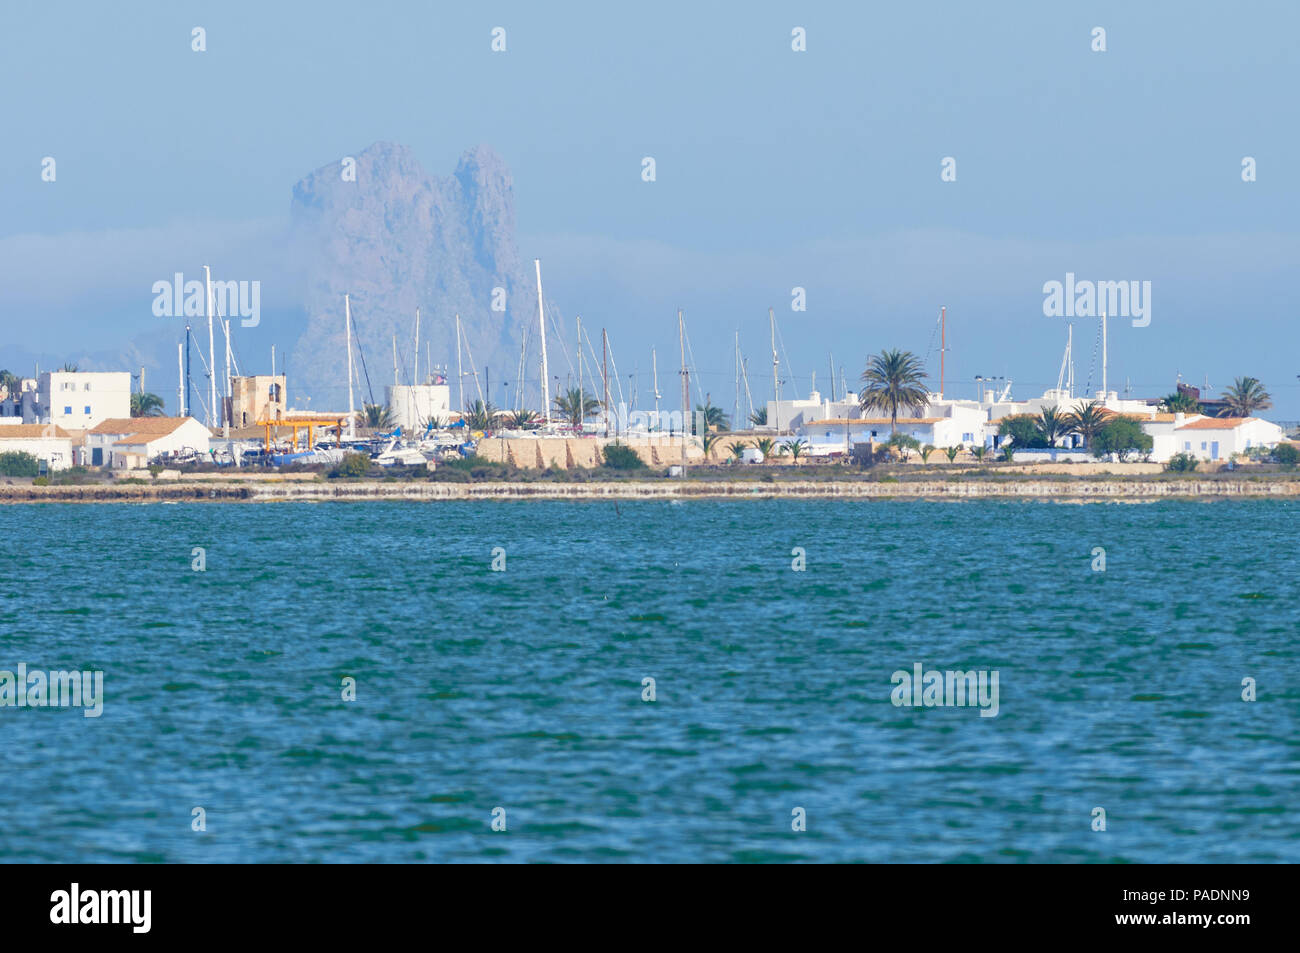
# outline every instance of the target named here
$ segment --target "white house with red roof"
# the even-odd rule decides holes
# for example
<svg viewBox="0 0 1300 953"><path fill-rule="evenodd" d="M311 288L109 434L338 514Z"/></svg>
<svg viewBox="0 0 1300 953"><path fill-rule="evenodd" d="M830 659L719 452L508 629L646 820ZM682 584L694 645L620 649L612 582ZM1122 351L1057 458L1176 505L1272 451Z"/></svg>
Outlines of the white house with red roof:
<svg viewBox="0 0 1300 953"><path fill-rule="evenodd" d="M178 418L162 417L129 417L104 420L86 433L83 457L86 465L123 469L142 468L164 456L192 451L200 455L209 454L211 433L205 425L191 417Z"/></svg>

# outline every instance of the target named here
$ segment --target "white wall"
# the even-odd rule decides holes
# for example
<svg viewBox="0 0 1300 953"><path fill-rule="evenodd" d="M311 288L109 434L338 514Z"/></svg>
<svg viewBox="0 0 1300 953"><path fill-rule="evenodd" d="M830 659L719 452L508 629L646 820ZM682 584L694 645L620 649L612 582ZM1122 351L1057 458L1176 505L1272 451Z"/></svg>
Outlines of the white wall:
<svg viewBox="0 0 1300 953"><path fill-rule="evenodd" d="M90 429L108 418L130 417L131 374L127 372L44 372L40 375L38 387L40 422L54 424L69 429Z"/></svg>

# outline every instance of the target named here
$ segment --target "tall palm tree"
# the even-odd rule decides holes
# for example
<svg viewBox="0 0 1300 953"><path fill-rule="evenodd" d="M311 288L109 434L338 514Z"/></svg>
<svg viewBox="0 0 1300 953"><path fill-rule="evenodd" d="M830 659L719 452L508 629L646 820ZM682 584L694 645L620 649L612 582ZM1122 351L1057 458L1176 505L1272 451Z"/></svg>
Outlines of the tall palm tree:
<svg viewBox="0 0 1300 953"><path fill-rule="evenodd" d="M796 439L781 444L781 452L790 454L796 463L801 455L803 455L809 448L809 444L801 439Z"/></svg>
<svg viewBox="0 0 1300 953"><path fill-rule="evenodd" d="M485 404L481 399L477 399L466 407L463 417L468 428L472 430L486 431L491 429L493 425L496 409L490 402Z"/></svg>
<svg viewBox="0 0 1300 953"><path fill-rule="evenodd" d="M697 413L703 414L706 429L713 429L719 431L728 431L730 427L730 419L721 408L711 404L711 400L706 395L706 401L703 405L697 404L695 409Z"/></svg>
<svg viewBox="0 0 1300 953"><path fill-rule="evenodd" d="M896 350L884 350L878 355L871 356L861 377L864 387L859 399L861 411L888 412L891 422L891 434L896 428L900 407L917 414L928 404L928 391L923 385L925 375L922 361L911 352Z"/></svg>
<svg viewBox="0 0 1300 953"><path fill-rule="evenodd" d="M1225 390L1222 398L1225 405L1219 416L1249 417L1256 410L1268 409L1272 406L1271 397L1258 379L1249 376L1236 378L1232 386Z"/></svg>
<svg viewBox="0 0 1300 953"><path fill-rule="evenodd" d="M1159 407L1162 412L1169 413L1201 413L1200 403L1189 394L1177 391L1161 399Z"/></svg>
<svg viewBox="0 0 1300 953"><path fill-rule="evenodd" d="M1107 415L1101 402L1095 400L1086 404L1076 412L1068 415L1067 420L1068 431L1076 432L1083 438L1085 450L1089 447L1092 440L1105 424Z"/></svg>
<svg viewBox="0 0 1300 953"><path fill-rule="evenodd" d="M64 372L76 373L80 370L78 364L71 362L65 362L61 369Z"/></svg>
<svg viewBox="0 0 1300 953"><path fill-rule="evenodd" d="M1060 411L1057 406L1043 408L1035 425L1039 433L1047 442L1050 447L1055 447L1057 438L1069 432L1070 428L1068 415Z"/></svg>
<svg viewBox="0 0 1300 953"><path fill-rule="evenodd" d="M750 423L754 426L765 426L767 423L767 412L766 408L761 408L753 411L750 415Z"/></svg>
<svg viewBox="0 0 1300 953"><path fill-rule="evenodd" d="M588 392L583 391L579 388L571 388L564 392L557 394L553 400L556 409L562 418L566 419L573 427L580 428L586 417L595 413L601 406L599 401Z"/></svg>
<svg viewBox="0 0 1300 953"><path fill-rule="evenodd" d="M393 420L390 408L385 405L376 403L363 403L364 425L373 429L386 430L391 428Z"/></svg>
<svg viewBox="0 0 1300 953"><path fill-rule="evenodd" d="M164 401L160 396L150 393L131 392L130 397L130 417L155 417L163 415L165 406Z"/></svg>
<svg viewBox="0 0 1300 953"><path fill-rule="evenodd" d="M19 393L21 386L21 380L17 375L6 369L0 371L0 390L4 390L9 397L12 397Z"/></svg>
<svg viewBox="0 0 1300 953"><path fill-rule="evenodd" d="M521 430L535 428L539 422L540 416L536 411L522 409L513 413L508 419L509 424L511 428Z"/></svg>

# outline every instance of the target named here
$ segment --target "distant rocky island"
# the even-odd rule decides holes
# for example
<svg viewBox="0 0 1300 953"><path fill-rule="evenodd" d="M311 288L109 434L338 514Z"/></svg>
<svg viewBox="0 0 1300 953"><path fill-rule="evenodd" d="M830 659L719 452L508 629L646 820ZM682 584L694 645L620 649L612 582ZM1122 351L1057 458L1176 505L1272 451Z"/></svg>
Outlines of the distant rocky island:
<svg viewBox="0 0 1300 953"><path fill-rule="evenodd" d="M463 333L482 378L489 367L499 404L502 381L515 381L525 323L537 315L536 281L531 258L520 257L512 180L501 156L485 145L467 151L450 177L435 176L425 170L409 147L381 141L355 155L355 181L346 176L341 161L323 166L299 181L292 191L291 240L304 277L305 330L287 356L292 393L313 395L312 409L346 408L346 353L344 345L343 294L349 293L375 398L383 401L383 386L393 380L392 339L397 336L403 381L410 379L415 308L421 308L420 365L423 378L427 359L454 368L456 357L455 314L461 315ZM493 310L495 288L503 289L504 310ZM363 381L356 405L368 398ZM467 378L466 400L477 396Z"/></svg>

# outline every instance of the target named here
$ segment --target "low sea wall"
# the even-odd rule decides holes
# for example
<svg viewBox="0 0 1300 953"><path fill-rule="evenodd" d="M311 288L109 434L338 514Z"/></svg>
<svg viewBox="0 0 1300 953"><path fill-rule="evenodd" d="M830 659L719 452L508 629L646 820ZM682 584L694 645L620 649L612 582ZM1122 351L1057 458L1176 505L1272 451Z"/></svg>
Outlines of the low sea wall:
<svg viewBox="0 0 1300 953"><path fill-rule="evenodd" d="M151 484L63 486L0 485L0 503L67 502L220 502L533 499L605 500L719 498L763 499L788 498L887 499L1036 499L1074 501L1138 501L1164 499L1287 498L1300 496L1300 480L1103 480L1058 480L1023 478L1004 480L951 479L897 482L855 481L817 481L687 480L660 478L654 480L582 483L524 482L443 483L422 481L390 482L340 479L314 482L245 484L183 481Z"/></svg>

